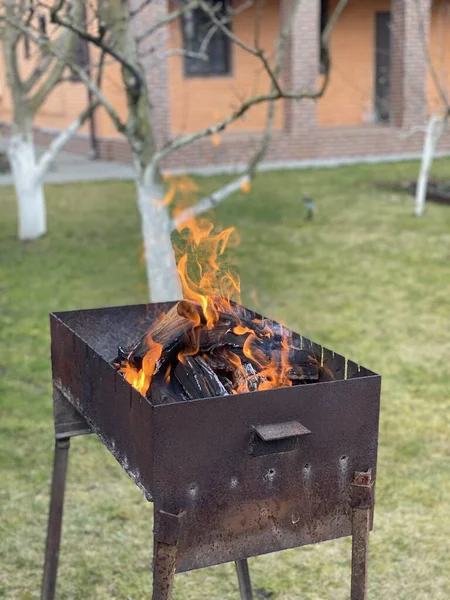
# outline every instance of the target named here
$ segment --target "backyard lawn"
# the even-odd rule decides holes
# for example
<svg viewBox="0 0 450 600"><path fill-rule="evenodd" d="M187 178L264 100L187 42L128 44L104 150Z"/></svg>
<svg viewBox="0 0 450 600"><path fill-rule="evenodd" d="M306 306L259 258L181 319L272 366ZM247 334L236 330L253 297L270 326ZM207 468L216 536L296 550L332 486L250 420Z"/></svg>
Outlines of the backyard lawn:
<svg viewBox="0 0 450 600"><path fill-rule="evenodd" d="M375 528L371 537L370 600L448 600L450 596L450 427L450 208L429 204L424 219L412 218L412 197L374 188L375 179L414 178L418 164L404 163L260 174L248 195L238 194L217 208L216 222L237 225L242 244L228 251L227 258L241 274L244 303L382 374L382 405ZM145 272L139 261L140 237L132 183L110 183L48 186L49 234L35 243L16 242L15 200L11 188L0 189L0 599L38 599L45 540L53 445L48 315L49 311L146 302ZM57 598L69 600L141 600L151 595L152 507L94 435L72 441ZM350 541L346 539L250 559L256 598L283 600L349 600ZM177 576L173 600L230 600L239 598L233 566L229 564ZM313 222L306 221L301 196L312 195L318 211ZM449 173L450 161L442 160L433 167L437 178ZM198 179L203 190L212 190L220 178Z"/></svg>

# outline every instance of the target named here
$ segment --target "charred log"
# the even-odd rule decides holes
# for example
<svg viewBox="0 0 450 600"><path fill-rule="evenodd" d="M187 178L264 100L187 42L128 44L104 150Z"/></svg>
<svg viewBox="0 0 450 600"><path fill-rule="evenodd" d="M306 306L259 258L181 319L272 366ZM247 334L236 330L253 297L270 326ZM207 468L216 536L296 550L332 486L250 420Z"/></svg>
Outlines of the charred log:
<svg viewBox="0 0 450 600"><path fill-rule="evenodd" d="M185 336L193 331L194 322L186 317L185 301L178 303L165 315L161 318L139 339L135 345L127 349L119 348L119 358L122 357L122 361L126 360L135 368L140 369L142 364L142 360L149 350L152 344L162 344L162 350L160 364L162 365L169 362L171 358L177 354L185 345Z"/></svg>
<svg viewBox="0 0 450 600"><path fill-rule="evenodd" d="M218 396L229 394L215 373L200 356L184 356L182 360L178 362L174 370L175 377L183 388L189 399L194 399Z"/></svg>
<svg viewBox="0 0 450 600"><path fill-rule="evenodd" d="M117 362L120 367L130 366L139 371L142 367L143 358L158 345L158 351L153 359L154 371L146 395L156 404L225 395L281 385L294 385L328 379L330 374L324 370L311 348L300 348L300 338L279 324L259 317L236 305L219 302L214 307L214 322L211 326L210 314L205 315L203 308L198 302L183 300L174 305L170 311L159 319L131 348L120 348Z"/></svg>

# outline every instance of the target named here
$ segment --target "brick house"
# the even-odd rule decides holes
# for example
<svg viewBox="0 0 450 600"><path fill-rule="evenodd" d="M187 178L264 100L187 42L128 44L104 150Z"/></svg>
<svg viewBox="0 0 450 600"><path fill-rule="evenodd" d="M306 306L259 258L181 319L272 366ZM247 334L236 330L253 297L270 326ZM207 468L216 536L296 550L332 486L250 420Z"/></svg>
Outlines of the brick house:
<svg viewBox="0 0 450 600"><path fill-rule="evenodd" d="M331 55L333 63L329 88L323 98L317 101L283 101L277 105L274 134L266 162L276 165L314 164L410 157L420 152L423 136L420 132L407 136L415 126L423 125L427 117L439 104L426 57L427 52L444 87L448 89L450 82L450 45L445 35L450 29L450 0L350 0L334 30L331 39ZM219 35L214 37L208 51L211 57L207 63L176 54L173 50L181 47L190 48L189 33L203 25L194 11L187 22L172 24L159 40L169 51L169 57L156 60L152 52L146 60L147 75L153 101L156 137L159 146L177 134L194 131L225 116L241 97L268 89L268 79L257 60ZM244 163L257 148L265 122L267 108L261 105L252 109L221 136L219 146L206 137L170 156L165 165L172 169L233 168ZM296 89L313 87L321 76L320 32L338 0L301 0L293 28L284 74L286 86ZM39 144L48 142L55 131L71 122L86 102L86 89L79 83L65 82L54 91L36 119L36 139ZM128 145L117 134L104 111L98 110L94 118L94 127L102 159L129 161ZM284 11L288 10L289 0L267 0L262 11L261 24L261 43L269 54L273 49ZM256 8L252 7L233 16L232 29L240 37L251 45ZM105 75L103 89L119 111L124 109L118 68L111 66ZM151 22L171 9L165 0L157 0L136 25L138 35ZM73 151L87 153L90 148L89 124L67 146ZM0 120L7 122L11 117L10 99L5 84L0 82ZM450 133L441 139L439 152L450 152ZM0 77L5 77L0 62Z"/></svg>

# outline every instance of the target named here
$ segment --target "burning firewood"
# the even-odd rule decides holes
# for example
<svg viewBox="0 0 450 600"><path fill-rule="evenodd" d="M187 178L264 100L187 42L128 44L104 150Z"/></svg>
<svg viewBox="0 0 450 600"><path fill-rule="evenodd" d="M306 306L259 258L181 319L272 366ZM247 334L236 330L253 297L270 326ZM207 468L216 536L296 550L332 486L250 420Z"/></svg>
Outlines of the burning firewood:
<svg viewBox="0 0 450 600"><path fill-rule="evenodd" d="M313 355L313 348L301 349L300 338L279 324L256 315L239 304L240 286L239 277L231 271L222 269L220 259L233 232L232 227L214 235L212 222L188 220L180 227L185 241L175 254L179 255L177 267L185 299L175 304L170 311L155 322L146 333L131 348L119 348L118 366L127 381L154 403L162 403L255 391L319 381L324 374L319 357Z"/></svg>
<svg viewBox="0 0 450 600"><path fill-rule="evenodd" d="M184 343L185 334L192 331L194 322L186 317L187 311L185 305L187 304L184 300L174 306L169 312L161 317L132 347L127 349L119 348L119 355L122 359L126 359L131 366L140 369L142 365L142 360L149 350L152 345L161 344L161 357L167 358L174 352L176 353Z"/></svg>
<svg viewBox="0 0 450 600"><path fill-rule="evenodd" d="M224 395L228 395L228 393L218 377L201 356L185 356L182 361L178 362L174 370L174 374L176 378L182 386L189 399L203 398Z"/></svg>
<svg viewBox="0 0 450 600"><path fill-rule="evenodd" d="M160 318L130 349L119 348L119 367L129 382L157 403L186 400L255 391L261 389L317 381L320 377L321 367L316 357L312 356L311 350L297 348L298 340L294 339L288 330L276 323L258 317L236 305L217 300L214 309L214 323L208 322L211 316L199 302L186 300L180 301L165 315Z"/></svg>

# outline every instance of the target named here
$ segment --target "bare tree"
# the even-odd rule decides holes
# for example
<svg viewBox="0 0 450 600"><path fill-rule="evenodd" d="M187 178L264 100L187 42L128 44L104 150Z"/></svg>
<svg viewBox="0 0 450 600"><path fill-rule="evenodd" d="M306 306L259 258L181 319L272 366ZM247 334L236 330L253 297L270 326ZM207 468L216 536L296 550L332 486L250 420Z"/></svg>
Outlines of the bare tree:
<svg viewBox="0 0 450 600"><path fill-rule="evenodd" d="M424 142L422 151L421 164L417 181L415 200L415 216L421 217L424 213L430 171L435 155L438 143L448 124L450 113L450 106L448 97L443 80L447 73L439 73L432 59L429 47L428 33L426 30L424 16L421 12L421 8L419 2L415 0L415 7L418 12L420 32L424 55L426 60L428 70L431 76L438 99L438 105L429 116L425 128L414 128L414 130L424 130ZM446 5L445 9L450 10Z"/></svg>
<svg viewBox="0 0 450 600"><path fill-rule="evenodd" d="M4 0L0 12L0 34L2 41L7 84L11 93L13 105L12 129L9 143L8 152L18 204L18 236L20 240L35 239L46 232L46 208L43 187L43 178L56 155L90 115L98 103L88 107L65 129L56 137L41 157L37 160L33 136L33 122L36 114L54 89L62 80L67 67L65 62L57 59L54 53L47 49L55 48L62 57L71 57L79 38L72 31L60 29L60 32L46 32L49 15L45 6L37 2L21 0ZM22 73L20 55L25 50L34 65L27 77ZM81 24L82 20L81 6L76 4L69 10L71 20ZM39 46L35 42L36 36L41 40Z"/></svg>
<svg viewBox="0 0 450 600"><path fill-rule="evenodd" d="M58 0L51 9L52 22L78 36L100 50L110 60L117 62L121 66L122 81L127 100L127 114L123 120L88 72L69 59L55 44L48 50L61 62L67 64L107 111L118 132L125 136L131 147L134 165L138 207L140 212L150 296L153 301L175 300L181 297L181 287L176 268L176 263L171 241L171 232L193 217L211 208L250 182L269 145L273 126L275 102L281 99L297 100L304 99L316 100L323 95L328 85L330 69L329 40L332 29L348 0L340 0L323 33L321 43L326 68L319 86L315 89L299 90L285 89L282 79L285 55L292 25L300 0L292 0L291 8L281 24L274 56L269 56L259 43L260 19L256 16L254 26L254 44L250 45L238 37L228 25L237 11L246 10L255 0L244 0L242 4L221 14L217 5L206 0L185 0L179 7L160 18L149 22L145 19L144 12L150 4L155 5L156 0L143 0L130 4L124 1L104 0L92 8L93 16L89 27L82 26L68 9L66 0ZM146 81L142 58L145 53L152 52L154 60L166 60L168 53L189 54L201 60L208 60L208 45L219 30L229 41L258 59L269 80L268 91L239 101L239 105L233 108L228 115L217 122L190 134L180 135L172 139L162 148L156 148L152 114L152 90ZM160 174L161 161L171 153L206 136L216 136L241 117L252 107L263 103L268 105L267 126L261 138L261 145L245 171L228 184L172 218L166 202L163 181ZM166 46L164 32L170 24L186 16L194 9L201 12L208 26L195 51L183 48L169 51ZM148 24L144 32L136 33L133 23L137 19ZM42 37L33 33L35 43L42 44Z"/></svg>

